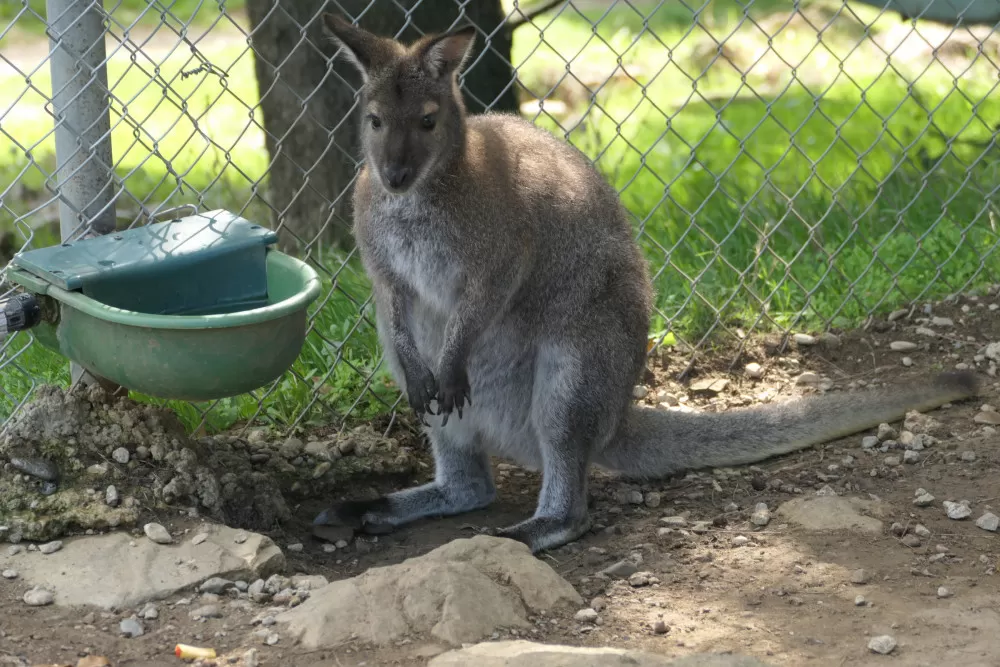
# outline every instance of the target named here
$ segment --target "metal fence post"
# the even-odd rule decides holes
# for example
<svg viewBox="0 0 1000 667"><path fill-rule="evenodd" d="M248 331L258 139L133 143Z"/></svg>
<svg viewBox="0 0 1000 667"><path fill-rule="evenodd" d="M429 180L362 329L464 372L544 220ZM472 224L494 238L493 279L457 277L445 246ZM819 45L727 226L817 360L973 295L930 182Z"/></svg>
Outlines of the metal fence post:
<svg viewBox="0 0 1000 667"><path fill-rule="evenodd" d="M109 94L106 60L104 15L102 4L93 0L46 0L46 11L50 48L49 58L52 84L52 102L57 167L55 177L59 200L61 238L63 242L76 237L111 233L116 229ZM76 364L71 363L72 382L90 383L96 379Z"/></svg>

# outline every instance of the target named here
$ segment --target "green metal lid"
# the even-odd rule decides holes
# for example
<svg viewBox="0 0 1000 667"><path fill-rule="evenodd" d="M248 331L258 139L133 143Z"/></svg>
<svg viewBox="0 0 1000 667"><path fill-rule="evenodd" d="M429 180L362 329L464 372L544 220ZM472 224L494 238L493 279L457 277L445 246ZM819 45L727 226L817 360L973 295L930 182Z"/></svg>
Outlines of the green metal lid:
<svg viewBox="0 0 1000 667"><path fill-rule="evenodd" d="M117 233L29 251L15 256L11 263L67 291L85 290L90 285L111 280L118 282L155 273L179 273L193 265L251 248L271 245L278 240L274 231L252 223L225 210L216 210L179 219L151 224Z"/></svg>

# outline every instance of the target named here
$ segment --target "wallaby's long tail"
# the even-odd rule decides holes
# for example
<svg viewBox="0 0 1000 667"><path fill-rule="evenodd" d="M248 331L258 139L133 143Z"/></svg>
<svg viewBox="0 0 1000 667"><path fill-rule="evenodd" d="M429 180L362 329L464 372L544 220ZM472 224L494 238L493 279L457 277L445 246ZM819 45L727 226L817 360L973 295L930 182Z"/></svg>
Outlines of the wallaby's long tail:
<svg viewBox="0 0 1000 667"><path fill-rule="evenodd" d="M654 478L694 469L747 464L826 442L902 418L910 410L926 411L952 401L974 396L978 391L979 382L972 372L952 372L939 375L928 384L877 392L869 391L809 397L783 403L720 413L683 413L632 406L619 433L594 459L595 464L638 478Z"/></svg>

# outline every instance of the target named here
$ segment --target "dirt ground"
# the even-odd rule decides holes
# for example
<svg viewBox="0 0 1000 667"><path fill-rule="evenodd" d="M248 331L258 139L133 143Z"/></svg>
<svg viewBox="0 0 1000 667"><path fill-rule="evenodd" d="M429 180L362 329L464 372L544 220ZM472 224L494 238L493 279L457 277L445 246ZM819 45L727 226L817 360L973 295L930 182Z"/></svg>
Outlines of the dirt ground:
<svg viewBox="0 0 1000 667"><path fill-rule="evenodd" d="M774 665L1000 665L1000 535L974 525L983 512L1000 513L998 435L975 418L983 404L1000 405L995 365L983 355L986 344L1000 341L1000 299L993 293L917 309L895 320L873 319L867 327L803 345L791 339L784 349L773 340L749 341L733 373L728 372L733 350L721 350L699 359L682 384L674 381L689 358L667 352L652 361L645 403L674 403L700 410L721 410L818 391L864 390L862 385L904 386L958 365L976 369L985 384L981 398L935 411L937 442L919 453L919 461L903 463L903 450L862 449L862 434L749 467L701 472L658 484L632 485L596 471L592 475L593 531L580 541L541 556L600 611L600 624L579 623L567 609L564 616L539 619L527 638L545 642L641 649L674 657L714 650L754 655ZM264 608L257 605L229 606L222 618L195 622L188 617L193 594L159 603L159 618L146 624L147 634L130 640L120 636L118 623L136 610L102 613L87 609L27 608L21 601L22 587L0 580L0 665L75 664L81 655L106 655L113 665L174 665L174 643L214 646L221 654L217 664L243 664L247 649L256 648L260 665L421 665L440 648L420 636L386 650L351 644L331 651L304 653L283 639L269 647L254 620ZM538 474L497 461L499 500L488 510L450 519L423 521L398 532L329 553L309 534L309 520L333 499L319 498L291 507L293 520L272 536L280 546L302 543L302 551L287 551L289 570L339 579L426 552L452 539L470 535L470 525L501 526L531 514L540 482ZM872 501L868 512L883 522L884 529L874 534L855 529L813 532L785 521L777 507L797 497L815 497L819 491ZM599 573L608 566L637 554L658 583L640 587ZM363 489L345 489L345 497L419 482L373 476ZM966 520L949 520L941 504L944 500L968 501L973 512ZM899 646L888 656L869 651L868 640L884 633L896 638ZM767 504L772 518L762 527L749 521L759 502ZM728 380L698 394L691 384L715 378ZM181 516L159 518L176 530L194 522ZM937 499L925 508L913 503L918 488ZM760 363L764 377L752 380L743 369L750 362ZM889 349L892 341L914 342L918 348L902 353ZM416 443L424 463L422 479L432 475L426 449ZM818 375L819 383L796 382L806 371Z"/></svg>

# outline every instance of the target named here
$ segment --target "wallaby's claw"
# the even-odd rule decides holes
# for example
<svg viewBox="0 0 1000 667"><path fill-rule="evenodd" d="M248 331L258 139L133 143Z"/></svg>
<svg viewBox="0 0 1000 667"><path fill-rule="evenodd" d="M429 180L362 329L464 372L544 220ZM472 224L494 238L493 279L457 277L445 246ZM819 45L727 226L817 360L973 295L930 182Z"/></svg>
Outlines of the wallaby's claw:
<svg viewBox="0 0 1000 667"><path fill-rule="evenodd" d="M419 377L407 381L407 396L408 402L422 424L430 426L426 419L427 414L435 415L431 403L437 398L438 390L438 384L433 374L424 367Z"/></svg>
<svg viewBox="0 0 1000 667"><path fill-rule="evenodd" d="M463 418L463 408L467 402L471 406L470 394L471 390L467 374L463 367L443 374L438 391L438 414L443 416L442 426L446 426L451 412L457 412L459 419Z"/></svg>

